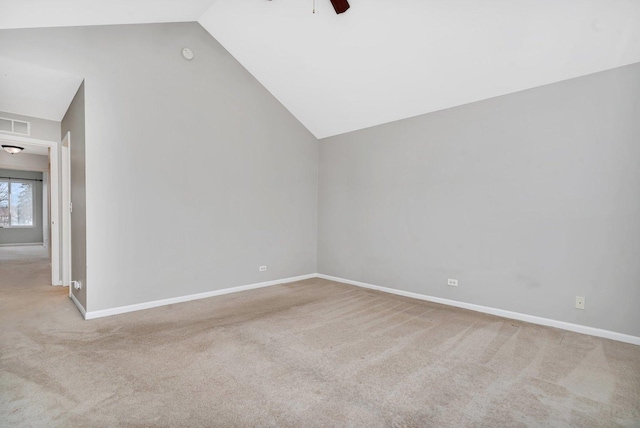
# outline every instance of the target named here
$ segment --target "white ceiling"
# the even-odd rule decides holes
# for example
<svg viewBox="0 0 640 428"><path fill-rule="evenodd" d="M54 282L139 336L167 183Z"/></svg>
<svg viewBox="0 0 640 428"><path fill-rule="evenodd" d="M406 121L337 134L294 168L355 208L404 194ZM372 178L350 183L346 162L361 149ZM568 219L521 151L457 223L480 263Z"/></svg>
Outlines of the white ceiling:
<svg viewBox="0 0 640 428"><path fill-rule="evenodd" d="M24 149L22 153L30 154L34 155L47 156L48 158L49 152L48 147L36 146L28 146L23 144Z"/></svg>
<svg viewBox="0 0 640 428"><path fill-rule="evenodd" d="M197 20L318 138L322 138L605 70L640 61L640 0L350 0L351 10L337 16L328 0L315 0L317 13L312 15L312 0L0 0L0 28L137 23ZM52 118L52 111L40 116Z"/></svg>
<svg viewBox="0 0 640 428"><path fill-rule="evenodd" d="M0 111L57 121L61 121L82 81L81 77L36 65L26 63L0 57Z"/></svg>
<svg viewBox="0 0 640 428"><path fill-rule="evenodd" d="M194 21L216 0L0 0L0 28L25 28L71 26L171 22Z"/></svg>
<svg viewBox="0 0 640 428"><path fill-rule="evenodd" d="M317 137L321 138L460 105L604 70L640 61L640 0L350 0L351 9L341 15L335 15L329 0L316 0L318 12L312 15L312 0L218 0L198 21Z"/></svg>

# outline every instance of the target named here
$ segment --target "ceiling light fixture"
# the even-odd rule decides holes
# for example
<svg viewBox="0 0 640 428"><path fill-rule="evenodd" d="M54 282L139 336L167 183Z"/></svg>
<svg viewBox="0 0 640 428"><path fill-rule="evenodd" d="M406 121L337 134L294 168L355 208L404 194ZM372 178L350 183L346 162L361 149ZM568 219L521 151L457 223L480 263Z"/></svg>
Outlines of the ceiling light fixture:
<svg viewBox="0 0 640 428"><path fill-rule="evenodd" d="M25 149L22 147L11 145L2 145L2 148L7 152L11 154L15 154L19 153Z"/></svg>

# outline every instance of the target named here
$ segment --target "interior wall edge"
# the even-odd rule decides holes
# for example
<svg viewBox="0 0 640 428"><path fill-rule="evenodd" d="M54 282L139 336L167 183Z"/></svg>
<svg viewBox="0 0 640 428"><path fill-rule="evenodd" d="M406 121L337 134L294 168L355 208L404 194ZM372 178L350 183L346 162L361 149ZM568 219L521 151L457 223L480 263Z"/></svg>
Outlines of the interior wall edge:
<svg viewBox="0 0 640 428"><path fill-rule="evenodd" d="M84 319L88 319L86 317L86 311L84 307L81 303L75 296L74 294L70 292L69 295L70 298L76 306L79 311Z"/></svg>

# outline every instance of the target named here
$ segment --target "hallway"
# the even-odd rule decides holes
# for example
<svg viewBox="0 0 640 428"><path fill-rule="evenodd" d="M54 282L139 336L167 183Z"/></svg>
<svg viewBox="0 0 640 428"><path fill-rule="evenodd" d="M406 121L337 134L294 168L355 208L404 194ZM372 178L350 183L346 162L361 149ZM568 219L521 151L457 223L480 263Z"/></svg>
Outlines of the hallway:
<svg viewBox="0 0 640 428"><path fill-rule="evenodd" d="M68 296L68 287L51 287L51 270L47 250L41 246L10 246L8 247L0 247L0 321L5 328L16 323L26 326L33 320L39 325L60 322L63 315L75 319L82 318ZM34 320L34 314L45 317Z"/></svg>
<svg viewBox="0 0 640 428"><path fill-rule="evenodd" d="M51 272L47 250L41 246L17 246L13 247L0 247L0 339L0 418L6 426L44 426L51 423L51 413L45 413L43 406L46 402L55 406L54 414L63 409L58 403L70 397L53 380L53 376L64 376L68 358L64 352L53 352L53 342L37 339L49 335L59 337L60 332L79 333L83 325L82 317L68 296L68 287L51 286Z"/></svg>

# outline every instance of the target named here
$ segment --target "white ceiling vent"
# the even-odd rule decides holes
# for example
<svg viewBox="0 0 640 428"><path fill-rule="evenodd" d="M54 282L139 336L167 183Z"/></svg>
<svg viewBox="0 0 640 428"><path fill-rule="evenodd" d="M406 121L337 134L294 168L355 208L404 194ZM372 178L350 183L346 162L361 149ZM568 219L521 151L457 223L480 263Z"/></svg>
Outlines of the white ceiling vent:
<svg viewBox="0 0 640 428"><path fill-rule="evenodd" d="M22 121L13 119L5 118L0 118L0 131L8 133L30 136L30 122Z"/></svg>

